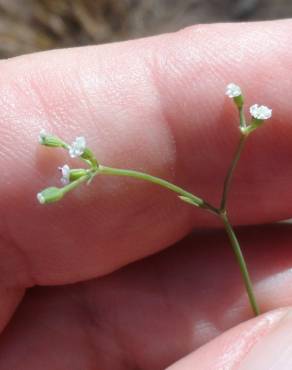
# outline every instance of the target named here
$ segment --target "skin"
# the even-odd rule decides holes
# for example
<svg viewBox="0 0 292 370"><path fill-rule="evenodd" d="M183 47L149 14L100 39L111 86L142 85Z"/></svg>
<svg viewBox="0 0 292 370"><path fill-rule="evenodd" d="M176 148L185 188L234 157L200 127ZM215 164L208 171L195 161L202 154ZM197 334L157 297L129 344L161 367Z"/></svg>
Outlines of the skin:
<svg viewBox="0 0 292 370"><path fill-rule="evenodd" d="M47 52L1 61L0 88L0 291L1 295L0 320L0 369L26 370L51 369L129 370L190 369L222 369L222 361L228 370L241 366L249 352L287 313L292 302L291 245L291 225L271 223L288 218L292 214L291 117L292 113L290 73L292 65L292 51L290 47L291 21L197 26L173 34L116 44ZM137 180L105 177L96 178L90 186L77 189L56 205L40 206L34 197L39 190L58 183L57 166L67 163L79 167L79 161L70 161L64 151L37 146L38 133L42 127L70 142L78 135L86 136L89 146L103 165L140 170L169 180L218 205L224 177L239 137L236 109L223 92L228 82L238 83L246 94L246 106L259 102L273 108L273 118L249 138L233 182L228 204L232 223L238 226L238 235L248 262L261 310L267 314L253 320L238 268L219 220L211 214L183 203L171 192ZM227 347L231 350L222 360Z"/></svg>

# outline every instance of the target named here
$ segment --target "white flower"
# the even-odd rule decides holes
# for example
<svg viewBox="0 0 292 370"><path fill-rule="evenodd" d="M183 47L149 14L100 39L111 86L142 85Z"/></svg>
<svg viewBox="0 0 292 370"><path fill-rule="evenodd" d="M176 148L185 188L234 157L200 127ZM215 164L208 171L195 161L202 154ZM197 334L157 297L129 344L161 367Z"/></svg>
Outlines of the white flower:
<svg viewBox="0 0 292 370"><path fill-rule="evenodd" d="M40 133L39 134L39 143L42 144L43 144L43 143L45 139L48 135L44 129L41 129Z"/></svg>
<svg viewBox="0 0 292 370"><path fill-rule="evenodd" d="M45 199L41 192L37 194L37 200L38 200L40 204L44 204L45 203Z"/></svg>
<svg viewBox="0 0 292 370"><path fill-rule="evenodd" d="M61 181L63 185L66 185L70 183L70 168L67 164L63 165L65 166L59 167L59 171L60 170L62 174Z"/></svg>
<svg viewBox="0 0 292 370"><path fill-rule="evenodd" d="M262 105L255 104L250 107L250 113L253 118L260 120L265 120L271 118L272 114L272 109L269 108L263 105Z"/></svg>
<svg viewBox="0 0 292 370"><path fill-rule="evenodd" d="M82 137L77 137L73 143L69 147L69 154L71 158L80 157L84 152L86 148L86 142L85 138L81 136Z"/></svg>
<svg viewBox="0 0 292 370"><path fill-rule="evenodd" d="M239 86L233 83L231 83L227 85L226 90L226 95L230 98L234 98L239 96L243 94L242 93L241 90Z"/></svg>

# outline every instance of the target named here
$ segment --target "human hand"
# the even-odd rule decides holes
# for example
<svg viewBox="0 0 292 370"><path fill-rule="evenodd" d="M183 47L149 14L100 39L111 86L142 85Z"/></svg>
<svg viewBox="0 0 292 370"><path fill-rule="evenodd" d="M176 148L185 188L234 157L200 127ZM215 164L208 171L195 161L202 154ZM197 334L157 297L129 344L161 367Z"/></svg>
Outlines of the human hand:
<svg viewBox="0 0 292 370"><path fill-rule="evenodd" d="M287 76L292 58L292 50L288 49L291 21L251 24L199 26L174 34L125 43L36 54L1 62L0 90L1 212L0 225L1 245L0 249L1 295L0 325L2 329L12 319L0 337L0 369L77 369L124 370L137 369L164 369L192 351L190 355L170 369L230 369L235 366L245 369L261 369L281 358L279 369L289 368L289 338L291 327L289 309L284 308L249 321L251 314L239 272L226 238L214 216L180 202L173 194L149 184L129 179L99 177L88 187L75 191L60 203L45 207L37 204L35 195L55 174L57 166L68 160L62 151L50 151L37 145L37 137L41 127L69 140L80 134L87 137L101 163L141 170L168 179L215 203L220 197L224 176L237 142L238 130L236 111L224 95L225 84L232 81L242 86L248 103L263 102L273 108L273 119L249 138L232 186L229 203L231 221L238 225L254 225L277 221L291 216L292 204L289 193L292 176L291 170L290 107L291 85ZM291 304L290 225L244 226L238 234L247 257L262 312ZM25 288L42 285L30 290L23 299ZM18 311L10 318L21 301Z"/></svg>

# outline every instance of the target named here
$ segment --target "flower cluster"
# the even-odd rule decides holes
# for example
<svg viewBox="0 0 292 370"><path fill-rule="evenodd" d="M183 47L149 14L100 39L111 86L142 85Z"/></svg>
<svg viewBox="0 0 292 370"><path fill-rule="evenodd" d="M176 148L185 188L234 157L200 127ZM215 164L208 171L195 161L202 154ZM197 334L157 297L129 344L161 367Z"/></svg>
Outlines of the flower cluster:
<svg viewBox="0 0 292 370"><path fill-rule="evenodd" d="M75 169L71 169L67 163L59 168L61 175L61 182L63 186L62 188L54 187L50 187L37 194L38 201L42 204L55 202L59 200L69 191L75 188L83 182L89 182L95 174L98 168L98 164L96 159L88 148L84 137L82 136L77 137L71 144L68 144L56 136L46 133L45 130L41 130L39 137L39 144L51 147L58 147L66 149L71 158L79 158L85 162L90 167L87 169L83 168Z"/></svg>
<svg viewBox="0 0 292 370"><path fill-rule="evenodd" d="M233 83L229 83L226 88L226 95L230 98L234 100L234 102L240 111L240 128L242 133L246 135L250 134L253 131L260 126L261 126L264 121L272 117L272 110L266 106L257 104L252 105L249 109L252 119L249 125L246 125L244 116L242 111L243 105L243 95L240 87Z"/></svg>
<svg viewBox="0 0 292 370"><path fill-rule="evenodd" d="M59 138L53 135L47 133L42 129L39 136L40 144L50 147L57 147L65 149L71 158L78 158L82 160L89 166L87 169L83 168L71 169L67 163L59 168L61 175L61 182L64 187L50 187L37 194L38 201L42 204L55 202L59 200L68 192L72 190L84 182L90 183L94 176L98 173L106 173L104 166L99 165L95 157L91 151L87 146L86 139L82 136L78 136L70 145ZM226 88L226 95L233 100L239 110L240 124L240 130L243 135L247 136L264 122L272 116L272 110L264 105L253 104L250 108L250 113L252 117L251 121L247 125L244 115L243 109L244 101L242 91L240 87L233 83L229 83ZM111 169L109 173L114 174L125 175L135 177L140 177L146 179L153 178L143 174L138 174L133 171L128 172L123 170L117 170ZM180 199L189 203L201 206L200 201L196 198L187 197L183 194Z"/></svg>

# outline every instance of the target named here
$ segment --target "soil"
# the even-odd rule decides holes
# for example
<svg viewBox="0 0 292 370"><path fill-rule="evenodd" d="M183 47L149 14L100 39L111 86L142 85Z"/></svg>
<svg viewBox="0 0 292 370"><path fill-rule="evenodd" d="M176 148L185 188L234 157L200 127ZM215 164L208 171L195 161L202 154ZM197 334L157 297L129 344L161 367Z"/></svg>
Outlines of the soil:
<svg viewBox="0 0 292 370"><path fill-rule="evenodd" d="M72 46L95 44L135 38L165 32L170 32L192 24L201 23L274 19L292 17L292 0L286 0L0 0L0 58L4 58L35 51Z"/></svg>

